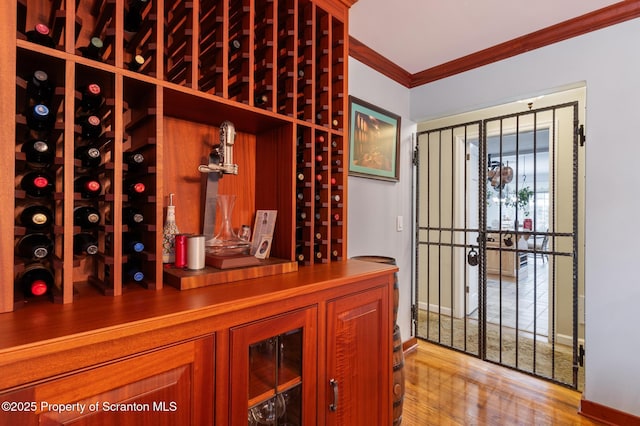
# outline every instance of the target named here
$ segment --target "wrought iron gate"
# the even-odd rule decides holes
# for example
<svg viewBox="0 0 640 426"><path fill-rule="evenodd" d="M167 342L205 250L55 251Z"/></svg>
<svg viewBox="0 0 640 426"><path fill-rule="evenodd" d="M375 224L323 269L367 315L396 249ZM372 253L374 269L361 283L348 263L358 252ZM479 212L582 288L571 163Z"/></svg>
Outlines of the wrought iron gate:
<svg viewBox="0 0 640 426"><path fill-rule="evenodd" d="M579 344L578 304L579 284L578 241L579 220L578 207L578 147L581 141L578 120L578 102L572 102L418 133L416 153L416 304L413 311L416 336L490 361L576 388L579 382L581 355Z"/></svg>

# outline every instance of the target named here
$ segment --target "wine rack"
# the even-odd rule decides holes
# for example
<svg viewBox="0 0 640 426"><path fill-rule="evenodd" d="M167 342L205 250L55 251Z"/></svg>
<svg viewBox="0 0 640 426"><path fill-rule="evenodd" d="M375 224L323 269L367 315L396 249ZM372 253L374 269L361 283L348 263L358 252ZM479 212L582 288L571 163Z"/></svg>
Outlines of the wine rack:
<svg viewBox="0 0 640 426"><path fill-rule="evenodd" d="M168 192L176 192L178 225L182 232L200 233L203 177L197 170L217 141L221 121L232 120L238 132L236 159L240 166L240 175L221 178L220 191L239 194L233 225L252 224L256 209L271 209L279 211L271 256L303 266L342 260L346 251L346 222L345 123L347 59L346 5L332 0L201 0L186 2L179 0L17 0L2 7L17 19L7 23L8 31L3 36L11 61L15 60L15 73L1 87L15 94L15 120L1 124L5 134L16 141L11 166L0 172L2 183L13 181L14 217L11 243L4 237L0 247L14 252L14 262L0 281L16 283L31 260L18 255L18 240L35 230L23 225L20 215L29 205L41 205L51 211L52 225L42 231L52 240L52 250L41 262L53 271L54 284L46 297L26 298L70 303L79 293L77 287L86 283L106 295L120 295L133 285L158 290L168 278L161 262L161 229ZM54 85L48 107L53 118L45 137L55 153L51 166L43 167L54 182L51 196L35 200L22 189L21 178L34 168L22 148L31 138L27 86L35 69L45 71ZM0 296L0 311L9 311L24 304L20 290L4 286ZM88 175L100 183L99 195L94 198L83 196L73 183ZM91 83L100 86L102 99L93 111L85 110L83 96ZM82 225L73 213L84 207L98 210L97 226ZM146 189L140 198L128 193L130 181L138 181ZM74 239L86 241L90 236L96 249L82 251L74 247ZM127 252L125 245L133 234L144 248L134 253ZM89 115L99 119L99 134L92 133ZM85 155L89 149L100 154L95 165ZM142 222L130 222L127 214L135 209ZM141 166L127 162L134 155L144 158Z"/></svg>

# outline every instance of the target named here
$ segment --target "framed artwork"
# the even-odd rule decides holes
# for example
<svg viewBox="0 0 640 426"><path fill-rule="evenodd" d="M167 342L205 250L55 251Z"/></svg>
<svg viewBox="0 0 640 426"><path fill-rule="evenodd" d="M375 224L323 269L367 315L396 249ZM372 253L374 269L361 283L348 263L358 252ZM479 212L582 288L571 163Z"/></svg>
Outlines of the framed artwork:
<svg viewBox="0 0 640 426"><path fill-rule="evenodd" d="M349 100L349 175L392 181L399 181L400 116L380 108L354 97L350 95Z"/></svg>

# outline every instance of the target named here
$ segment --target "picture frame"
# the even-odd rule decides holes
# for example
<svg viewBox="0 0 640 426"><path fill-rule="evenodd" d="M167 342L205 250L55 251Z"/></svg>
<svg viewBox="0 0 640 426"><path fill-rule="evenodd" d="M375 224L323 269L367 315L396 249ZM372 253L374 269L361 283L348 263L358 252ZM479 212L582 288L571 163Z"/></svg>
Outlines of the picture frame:
<svg viewBox="0 0 640 426"><path fill-rule="evenodd" d="M389 181L399 181L400 126L401 122L400 116L357 98L349 95L349 175Z"/></svg>

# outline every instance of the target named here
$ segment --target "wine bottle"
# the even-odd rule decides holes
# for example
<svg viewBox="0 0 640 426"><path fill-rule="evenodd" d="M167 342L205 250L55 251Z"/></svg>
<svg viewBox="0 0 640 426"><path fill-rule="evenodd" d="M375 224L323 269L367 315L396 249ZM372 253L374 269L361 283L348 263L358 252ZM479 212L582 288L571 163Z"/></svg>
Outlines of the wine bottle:
<svg viewBox="0 0 640 426"><path fill-rule="evenodd" d="M46 140L38 139L31 139L24 143L21 148L21 151L25 153L27 162L33 167L39 168L42 167L48 167L53 163L55 155L55 151Z"/></svg>
<svg viewBox="0 0 640 426"><path fill-rule="evenodd" d="M81 161L81 168L93 168L99 166L101 162L101 153L99 149L91 145L84 145L75 149L74 156Z"/></svg>
<svg viewBox="0 0 640 426"><path fill-rule="evenodd" d="M33 171L24 175L21 180L20 186L29 196L36 197L46 197L51 195L54 190L53 178L47 173L43 171Z"/></svg>
<svg viewBox="0 0 640 426"><path fill-rule="evenodd" d="M87 199L95 198L99 196L101 192L102 188L100 181L96 178L89 176L81 176L76 178L74 182L74 191L80 194L82 198Z"/></svg>
<svg viewBox="0 0 640 426"><path fill-rule="evenodd" d="M132 198L138 198L144 195L145 191L146 191L146 187L144 183L136 179L129 179L124 181L124 190L127 195Z"/></svg>
<svg viewBox="0 0 640 426"><path fill-rule="evenodd" d="M44 46L52 48L55 48L55 43L53 39L50 35L50 30L48 26L41 23L35 25L34 29L26 32L26 36L28 41Z"/></svg>
<svg viewBox="0 0 640 426"><path fill-rule="evenodd" d="M145 7L150 2L147 0L132 0L129 4L129 8L125 14L124 21L124 30L128 32L135 32L139 31L142 23L142 13Z"/></svg>
<svg viewBox="0 0 640 426"><path fill-rule="evenodd" d="M230 52L233 53L240 51L242 45L239 39L234 39L229 42L230 50Z"/></svg>
<svg viewBox="0 0 640 426"><path fill-rule="evenodd" d="M83 229L95 228L99 225L101 217L100 211L92 206L81 206L74 209L74 225L82 228Z"/></svg>
<svg viewBox="0 0 640 426"><path fill-rule="evenodd" d="M100 85L96 83L91 83L83 87L81 91L80 108L84 111L88 113L92 113L102 106L104 102L104 97L102 93L102 89Z"/></svg>
<svg viewBox="0 0 640 426"><path fill-rule="evenodd" d="M144 272L142 271L141 262L139 259L129 259L125 264L123 269L125 277L126 278L133 281L138 282L142 281L144 278Z"/></svg>
<svg viewBox="0 0 640 426"><path fill-rule="evenodd" d="M269 99L267 95L264 93L260 93L262 94L257 94L255 97L255 101L254 105L259 106L265 106L267 103Z"/></svg>
<svg viewBox="0 0 640 426"><path fill-rule="evenodd" d="M128 206L123 209L123 222L130 226L135 226L144 223L144 216L142 212L137 208L132 206Z"/></svg>
<svg viewBox="0 0 640 426"><path fill-rule="evenodd" d="M125 232L123 235L123 250L125 254L134 253L139 253L143 251L145 247L138 234L131 232Z"/></svg>
<svg viewBox="0 0 640 426"><path fill-rule="evenodd" d="M31 233L23 236L19 241L17 247L17 254L22 257L30 259L41 259L47 257L51 252L53 248L53 242L45 233Z"/></svg>
<svg viewBox="0 0 640 426"><path fill-rule="evenodd" d="M95 115L89 115L87 116L83 116L78 120L80 124L81 128L81 137L85 140L89 141L97 138L101 135L103 130L100 118Z"/></svg>
<svg viewBox="0 0 640 426"><path fill-rule="evenodd" d="M53 87L46 72L42 70L35 70L27 82L26 92L28 99L28 104L29 106L42 103L43 104L47 104L51 101L53 93Z"/></svg>
<svg viewBox="0 0 640 426"><path fill-rule="evenodd" d="M102 40L98 37L91 37L89 44L85 47L79 49L83 57L99 61L102 61L102 50L104 45Z"/></svg>
<svg viewBox="0 0 640 426"><path fill-rule="evenodd" d="M141 55L135 55L132 59L128 64L128 68L132 71L137 71L143 66L145 62L145 58Z"/></svg>
<svg viewBox="0 0 640 426"><path fill-rule="evenodd" d="M175 235L179 233L179 231L175 219L175 207L173 204L173 198L174 194L169 194L169 204L167 207L167 214L163 230L163 246L162 251L163 263L174 263L175 259Z"/></svg>
<svg viewBox="0 0 640 426"><path fill-rule="evenodd" d="M93 234L86 232L82 232L74 235L73 247L75 255L95 255L98 251L98 244L97 240Z"/></svg>
<svg viewBox="0 0 640 426"><path fill-rule="evenodd" d="M50 292L54 285L54 276L51 270L37 261L26 266L18 281L18 286L26 297L35 296L41 296Z"/></svg>
<svg viewBox="0 0 640 426"><path fill-rule="evenodd" d="M128 167L128 171L134 171L139 170L143 167L145 159L144 155L139 152L123 152L123 158L124 162Z"/></svg>
<svg viewBox="0 0 640 426"><path fill-rule="evenodd" d="M40 132L49 131L52 127L55 121L55 117L50 109L46 105L42 104L35 104L29 108L26 116L27 126L31 129Z"/></svg>
<svg viewBox="0 0 640 426"><path fill-rule="evenodd" d="M35 204L37 205L30 205L23 210L19 216L20 222L26 228L34 230L43 230L51 227L53 220L53 213L47 206Z"/></svg>

